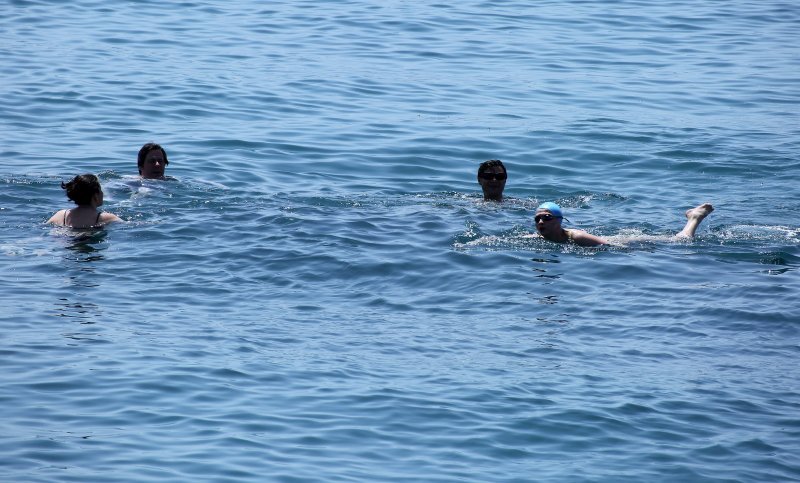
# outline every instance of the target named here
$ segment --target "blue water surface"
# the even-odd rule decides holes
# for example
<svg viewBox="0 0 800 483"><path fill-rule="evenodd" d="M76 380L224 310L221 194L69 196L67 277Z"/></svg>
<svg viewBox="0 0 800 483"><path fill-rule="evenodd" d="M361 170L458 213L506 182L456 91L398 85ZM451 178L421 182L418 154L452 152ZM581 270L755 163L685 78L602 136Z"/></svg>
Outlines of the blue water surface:
<svg viewBox="0 0 800 483"><path fill-rule="evenodd" d="M0 480L12 482L466 481L485 482L800 482L800 277L800 141L800 8L786 1L464 1L456 3L350 0L130 2L11 0L0 6L0 341ZM79 232L44 224L54 211L71 206L58 183L84 171L99 174L108 210L126 221L101 230ZM607 248L580 248L531 238L534 207L547 200L561 203L571 224L622 243ZM502 158L509 174L504 203L483 202L475 175L481 160ZM150 140L164 145L171 159L164 182L137 178L136 152ZM706 201L716 206L693 240L673 241L688 209Z"/></svg>

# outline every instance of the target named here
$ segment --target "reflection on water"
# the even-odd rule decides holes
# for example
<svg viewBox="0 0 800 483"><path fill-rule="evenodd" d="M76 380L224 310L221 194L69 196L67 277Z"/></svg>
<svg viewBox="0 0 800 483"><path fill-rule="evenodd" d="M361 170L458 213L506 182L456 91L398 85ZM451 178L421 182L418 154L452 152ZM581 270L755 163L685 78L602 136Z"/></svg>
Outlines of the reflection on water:
<svg viewBox="0 0 800 483"><path fill-rule="evenodd" d="M95 275L96 267L92 264L106 259L102 253L107 247L105 243L107 232L101 229L96 229L89 232L83 233L70 237L67 242L64 260L66 264L64 268L66 273L68 273L69 287L94 287L98 286Z"/></svg>
<svg viewBox="0 0 800 483"><path fill-rule="evenodd" d="M106 248L105 243L108 232L102 229L91 229L83 230L67 238L67 243L65 248L73 253L79 254L79 257L72 259L79 262L90 262L102 260L104 258L101 252Z"/></svg>
<svg viewBox="0 0 800 483"><path fill-rule="evenodd" d="M64 284L63 293L70 298L59 298L54 305L54 316L75 320L81 324L94 324L102 314L99 305L85 300L92 295L85 290L99 288L96 263L106 259L102 252L107 249L107 230L99 229L71 230L65 238L65 250L63 258Z"/></svg>
<svg viewBox="0 0 800 483"><path fill-rule="evenodd" d="M96 319L101 315L100 307L96 304L89 302L72 302L66 298L60 298L55 304L55 316L60 317L75 319L82 324L94 324Z"/></svg>
<svg viewBox="0 0 800 483"><path fill-rule="evenodd" d="M548 273L548 269L545 267L549 264L557 264L562 262L556 258L547 259L543 258L533 258L530 260L542 266L535 266L531 269L538 274L535 276L538 278L553 279L557 279L561 278L561 273Z"/></svg>
<svg viewBox="0 0 800 483"><path fill-rule="evenodd" d="M558 296L554 295L548 295L541 297L537 301L541 304L550 305L558 303Z"/></svg>

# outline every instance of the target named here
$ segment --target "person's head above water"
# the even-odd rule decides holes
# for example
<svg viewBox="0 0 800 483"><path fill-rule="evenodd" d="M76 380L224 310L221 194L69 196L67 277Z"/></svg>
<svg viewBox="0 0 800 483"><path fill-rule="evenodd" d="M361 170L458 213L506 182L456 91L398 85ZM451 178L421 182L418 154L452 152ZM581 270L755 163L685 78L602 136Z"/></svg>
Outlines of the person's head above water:
<svg viewBox="0 0 800 483"><path fill-rule="evenodd" d="M61 186L66 192L67 197L78 205L76 208L59 210L46 222L50 224L75 228L97 228L111 222L122 221L116 215L106 212L100 212L96 210L104 203L104 195L98 177L92 174L82 174L65 183L61 182Z"/></svg>
<svg viewBox="0 0 800 483"><path fill-rule="evenodd" d="M138 167L141 177L147 179L163 179L166 166L169 164L166 152L161 146L155 143L147 143L139 150L138 157Z"/></svg>
<svg viewBox="0 0 800 483"><path fill-rule="evenodd" d="M479 183L483 191L484 196L484 200L502 201L504 189L507 177L507 171L501 160L494 159L483 162L479 167L477 177Z"/></svg>
<svg viewBox="0 0 800 483"><path fill-rule="evenodd" d="M540 235L548 239L560 238L562 229L561 226L561 221L563 218L563 213L560 206L553 202L546 202L539 205L536 210L534 218L536 228Z"/></svg>
<svg viewBox="0 0 800 483"><path fill-rule="evenodd" d="M91 205L93 200L97 206L102 205L102 190L98 177L92 174L82 174L75 177L67 183L61 183L61 186L66 192L67 197L79 206L84 206ZM99 196L99 198L94 197Z"/></svg>
<svg viewBox="0 0 800 483"><path fill-rule="evenodd" d="M544 202L537 207L537 214L540 210L543 212L548 212L554 216L558 218L563 218L563 214L560 206L553 202Z"/></svg>

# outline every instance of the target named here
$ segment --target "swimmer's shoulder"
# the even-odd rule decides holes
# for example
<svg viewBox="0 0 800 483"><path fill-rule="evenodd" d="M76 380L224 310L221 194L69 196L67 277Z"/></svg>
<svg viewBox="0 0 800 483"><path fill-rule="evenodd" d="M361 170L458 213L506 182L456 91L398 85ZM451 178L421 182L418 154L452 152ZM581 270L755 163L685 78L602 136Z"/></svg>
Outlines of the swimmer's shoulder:
<svg viewBox="0 0 800 483"><path fill-rule="evenodd" d="M123 221L122 219L115 215L111 213L106 212L102 212L99 217L98 224L103 225L110 223Z"/></svg>
<svg viewBox="0 0 800 483"><path fill-rule="evenodd" d="M591 234L585 231L576 229L564 229L570 242L580 246L593 247L591 246L609 245L609 242L603 238Z"/></svg>
<svg viewBox="0 0 800 483"><path fill-rule="evenodd" d="M63 209L56 212L46 223L55 225L64 226L63 221L65 217L68 210L67 209Z"/></svg>

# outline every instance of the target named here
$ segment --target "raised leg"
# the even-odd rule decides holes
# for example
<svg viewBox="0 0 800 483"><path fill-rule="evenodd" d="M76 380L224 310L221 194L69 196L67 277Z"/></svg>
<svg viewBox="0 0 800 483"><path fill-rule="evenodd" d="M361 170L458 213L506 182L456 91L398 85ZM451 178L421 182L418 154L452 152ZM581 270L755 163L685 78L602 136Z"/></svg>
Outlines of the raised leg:
<svg viewBox="0 0 800 483"><path fill-rule="evenodd" d="M699 225L714 209L710 203L705 203L693 208L687 210L686 213L687 222L683 229L675 236L679 238L693 238Z"/></svg>

